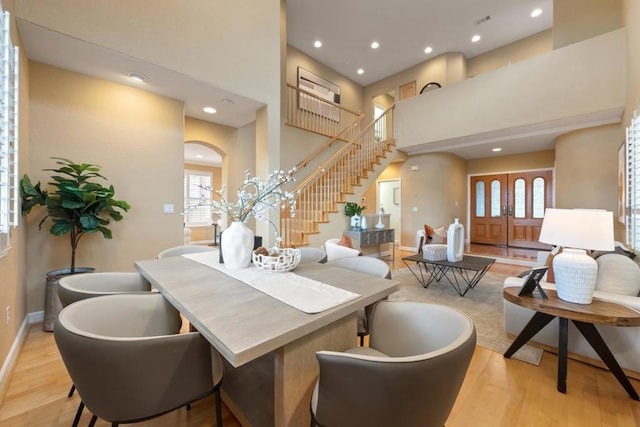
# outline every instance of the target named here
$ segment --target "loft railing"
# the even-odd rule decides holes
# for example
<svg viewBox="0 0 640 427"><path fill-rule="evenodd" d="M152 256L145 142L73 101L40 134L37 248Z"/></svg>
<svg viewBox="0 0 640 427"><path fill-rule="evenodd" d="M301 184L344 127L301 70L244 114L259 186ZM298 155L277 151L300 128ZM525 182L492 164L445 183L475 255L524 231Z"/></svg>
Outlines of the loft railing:
<svg viewBox="0 0 640 427"><path fill-rule="evenodd" d="M336 138L344 141L348 141L354 138L359 132L357 128L352 125L362 119L363 114L355 112L335 103L322 98L310 92L287 83L286 100L287 111L286 116L286 124L298 128L326 136L330 138Z"/></svg>
<svg viewBox="0 0 640 427"><path fill-rule="evenodd" d="M361 181L386 154L395 143L393 136L393 107L386 111L377 119L361 131L350 141L327 160L295 188L293 192L296 196L296 211L293 217L288 210L281 211L281 236L285 246L298 246L307 244L306 235L318 232L317 225L323 222L327 222L329 213L337 211L337 204L345 201L346 194L353 193L353 185L358 185Z"/></svg>

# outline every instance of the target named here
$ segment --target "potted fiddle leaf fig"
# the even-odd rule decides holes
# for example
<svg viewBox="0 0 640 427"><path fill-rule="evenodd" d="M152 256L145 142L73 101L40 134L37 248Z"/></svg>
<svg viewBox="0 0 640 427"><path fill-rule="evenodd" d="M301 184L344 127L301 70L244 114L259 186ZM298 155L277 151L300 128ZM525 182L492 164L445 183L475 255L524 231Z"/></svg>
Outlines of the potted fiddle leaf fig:
<svg viewBox="0 0 640 427"><path fill-rule="evenodd" d="M39 224L39 230L47 219L51 219L50 233L56 236L68 235L70 246L70 267L52 271L47 273L47 280L45 310L45 330L52 330L55 319L60 309L60 303L57 297L57 282L63 275L91 272L94 268L76 268L76 253L80 240L88 234L99 233L105 238L112 239L112 233L108 227L111 221L120 221L123 217L121 213L129 210L130 206L126 201L114 199L115 193L113 185L105 186L98 181L107 179L100 172L101 166L84 163L76 163L69 159L54 157L59 168L43 170L52 172L51 180L48 184L53 188L49 191L42 188L40 182L34 184L26 174L20 181L20 193L22 201L22 214L27 216L36 205L46 207L46 214Z"/></svg>

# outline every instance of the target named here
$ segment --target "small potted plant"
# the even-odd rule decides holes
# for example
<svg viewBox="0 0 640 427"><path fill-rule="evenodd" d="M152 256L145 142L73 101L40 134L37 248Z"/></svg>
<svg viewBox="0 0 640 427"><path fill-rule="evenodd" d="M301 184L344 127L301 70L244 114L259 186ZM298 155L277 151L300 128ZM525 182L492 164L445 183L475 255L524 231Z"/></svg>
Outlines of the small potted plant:
<svg viewBox="0 0 640 427"><path fill-rule="evenodd" d="M121 211L128 211L130 206L126 201L114 199L115 191L113 186L106 187L95 180L107 180L100 173L100 166L84 163L78 164L68 159L54 157L59 167L55 169L44 169L53 173L49 183L55 190L51 192L41 188L40 181L34 185L28 176L24 175L20 182L20 191L22 202L21 214L26 215L36 206L46 206L47 213L39 224L39 230L48 218L52 222L49 232L56 236L69 235L70 249L70 267L48 272L47 279L44 329L49 331L53 329L53 324L60 309L60 303L57 297L57 286L59 278L69 274L92 272L94 268L76 268L76 252L80 241L86 234L101 233L104 238L111 239L113 235L108 227L111 220L119 221L123 218Z"/></svg>
<svg viewBox="0 0 640 427"><path fill-rule="evenodd" d="M353 230L360 230L360 216L363 211L367 206L361 206L357 203L353 202L347 202L345 205L344 212L347 217L350 217L350 225Z"/></svg>

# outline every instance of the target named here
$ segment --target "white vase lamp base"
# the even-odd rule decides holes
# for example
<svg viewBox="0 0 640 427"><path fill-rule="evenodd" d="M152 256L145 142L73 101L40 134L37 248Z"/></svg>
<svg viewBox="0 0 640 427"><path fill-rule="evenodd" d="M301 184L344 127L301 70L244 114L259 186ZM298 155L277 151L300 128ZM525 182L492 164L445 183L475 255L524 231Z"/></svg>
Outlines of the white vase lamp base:
<svg viewBox="0 0 640 427"><path fill-rule="evenodd" d="M559 298L566 301L581 304L590 304L592 300L597 278L597 274L598 270L596 261L591 257L587 255L585 250L579 249L571 249L565 248L562 252L556 255L553 260L553 266L557 293Z"/></svg>

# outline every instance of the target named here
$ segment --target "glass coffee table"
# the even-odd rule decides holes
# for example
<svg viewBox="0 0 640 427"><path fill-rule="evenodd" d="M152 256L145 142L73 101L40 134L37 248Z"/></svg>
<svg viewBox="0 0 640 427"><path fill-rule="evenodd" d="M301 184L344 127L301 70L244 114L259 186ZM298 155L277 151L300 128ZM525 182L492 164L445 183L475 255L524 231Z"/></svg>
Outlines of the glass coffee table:
<svg viewBox="0 0 640 427"><path fill-rule="evenodd" d="M476 256L465 255L461 261L455 262L450 262L446 260L438 261L432 261L424 259L422 252L411 256L402 258L403 261L417 280L424 288L428 288L434 281L438 282L444 278L448 281L462 298L469 290L474 288L496 259ZM410 262L414 262L414 268L411 267Z"/></svg>

